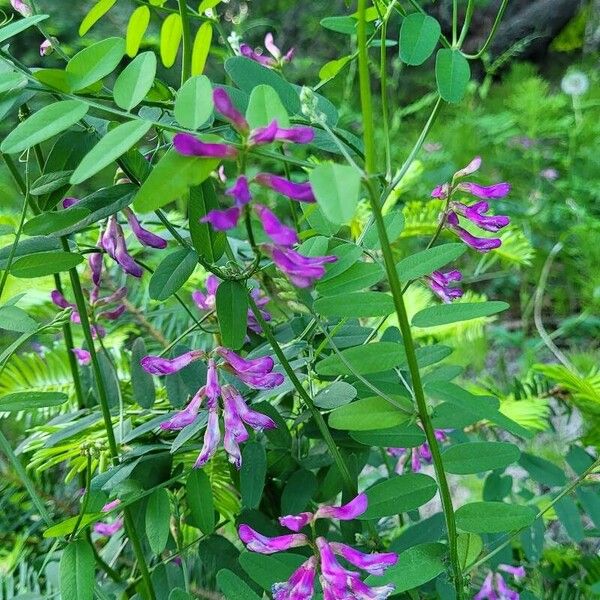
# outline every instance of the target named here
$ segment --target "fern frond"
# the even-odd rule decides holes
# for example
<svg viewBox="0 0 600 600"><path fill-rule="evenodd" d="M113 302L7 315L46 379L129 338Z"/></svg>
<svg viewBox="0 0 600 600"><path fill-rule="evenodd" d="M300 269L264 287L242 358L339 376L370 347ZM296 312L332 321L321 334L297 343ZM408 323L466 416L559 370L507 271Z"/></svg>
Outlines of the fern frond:
<svg viewBox="0 0 600 600"><path fill-rule="evenodd" d="M512 394L504 398L501 398L500 411L509 418L526 428L533 431L546 431L549 427L550 408L547 399L538 397L532 397L516 400Z"/></svg>
<svg viewBox="0 0 600 600"><path fill-rule="evenodd" d="M403 208L403 212L405 219L405 227L401 234L401 238L406 238L420 236L430 236L434 235L439 223L439 216L443 209L443 201L435 199L424 201L410 201L405 204Z"/></svg>

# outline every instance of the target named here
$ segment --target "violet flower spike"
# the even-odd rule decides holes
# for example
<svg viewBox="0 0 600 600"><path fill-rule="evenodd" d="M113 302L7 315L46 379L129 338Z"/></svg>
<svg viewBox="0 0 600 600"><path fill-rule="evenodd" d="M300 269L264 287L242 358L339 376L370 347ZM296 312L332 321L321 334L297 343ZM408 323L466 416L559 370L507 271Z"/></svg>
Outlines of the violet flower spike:
<svg viewBox="0 0 600 600"><path fill-rule="evenodd" d="M160 428L163 430L180 430L191 424L196 420L204 395L204 388L201 388L194 396L186 408L176 413L174 416L160 424Z"/></svg>
<svg viewBox="0 0 600 600"><path fill-rule="evenodd" d="M91 364L91 356L90 352L84 349L80 348L73 348L72 351L76 358L79 364L85 366Z"/></svg>
<svg viewBox="0 0 600 600"><path fill-rule="evenodd" d="M92 281L95 286L99 286L101 281L102 276L103 262L103 258L102 253L97 251L90 254L88 258L88 265L90 269Z"/></svg>
<svg viewBox="0 0 600 600"><path fill-rule="evenodd" d="M303 534L290 534L272 537L265 536L259 533L246 524L241 524L238 530L239 537L246 546L248 550L263 554L272 554L288 550L292 548L304 546L308 544L308 538Z"/></svg>
<svg viewBox="0 0 600 600"><path fill-rule="evenodd" d="M60 291L56 290L53 290L50 295L51 297L51 301L58 307L64 309L70 308L74 308L77 306L74 304L72 304L67 301Z"/></svg>
<svg viewBox="0 0 600 600"><path fill-rule="evenodd" d="M340 555L353 565L373 575L381 576L387 568L396 564L398 558L397 554L392 552L386 553L375 553L369 554L361 552L345 544L336 542L329 544L334 553Z"/></svg>
<svg viewBox="0 0 600 600"><path fill-rule="evenodd" d="M459 221L456 213L450 212L447 216L447 223L449 228L456 233L459 238L469 246L477 251L484 253L501 246L502 242L499 238L479 238L471 234L459 225Z"/></svg>
<svg viewBox="0 0 600 600"><path fill-rule="evenodd" d="M254 359L245 359L233 351L224 347L219 347L215 350L232 368L237 373L245 373L264 374L271 371L274 366L274 360L269 356L265 356Z"/></svg>
<svg viewBox="0 0 600 600"><path fill-rule="evenodd" d="M444 273L440 271L434 271L427 279L428 283L433 292L445 302L449 303L458 298L462 297L463 291L459 288L450 286L449 284L454 281L459 281L462 279L462 275L458 269Z"/></svg>
<svg viewBox="0 0 600 600"><path fill-rule="evenodd" d="M464 191L470 194L483 199L495 199L502 198L509 194L512 186L508 183L504 182L495 184L488 186L483 186L473 183L466 182L458 184L457 189Z"/></svg>
<svg viewBox="0 0 600 600"><path fill-rule="evenodd" d="M315 512L315 519L323 518L345 520L352 520L363 514L367 510L368 500L366 494L362 493L356 496L353 500L344 505L338 507L330 506L322 506Z"/></svg>
<svg viewBox="0 0 600 600"><path fill-rule="evenodd" d="M301 564L299 568L291 575L287 582L274 583L271 590L273 596L273 600L310 600L313 598L314 586L318 564L316 556L311 556L308 560Z"/></svg>
<svg viewBox="0 0 600 600"><path fill-rule="evenodd" d="M109 512L120 505L121 504L121 500L120 499L116 499L114 500L109 502L104 505L101 510L103 512Z"/></svg>
<svg viewBox="0 0 600 600"><path fill-rule="evenodd" d="M500 595L500 600L520 600L520 595L517 591L513 590L509 587L504 579L500 573L496 573L494 577L495 585L497 590Z"/></svg>
<svg viewBox="0 0 600 600"><path fill-rule="evenodd" d="M135 236L142 245L159 249L163 249L167 247L167 241L161 237L143 228L133 212L127 208L123 210L123 211Z"/></svg>
<svg viewBox="0 0 600 600"><path fill-rule="evenodd" d="M255 205L254 209L258 215L266 234L279 246L292 246L299 243L298 235L295 230L287 226L283 225L276 215L264 205Z"/></svg>
<svg viewBox="0 0 600 600"><path fill-rule="evenodd" d="M126 273L138 278L140 278L143 274L143 270L130 255L127 248L124 235L121 226L117 224L116 227L117 232L116 239L116 246L114 252L114 258Z"/></svg>
<svg viewBox="0 0 600 600"><path fill-rule="evenodd" d="M510 223L509 217L501 215L491 215L489 216L484 214L489 210L489 203L485 201L480 201L470 206L457 202L452 203L452 208L459 214L463 216L480 228L487 231L496 232L505 227Z"/></svg>
<svg viewBox="0 0 600 600"><path fill-rule="evenodd" d="M213 100L216 110L223 115L226 119L230 121L237 130L243 133L247 132L249 128L248 124L245 118L235 107L226 90L222 88L216 88L213 92Z"/></svg>
<svg viewBox="0 0 600 600"><path fill-rule="evenodd" d="M290 128L278 128L275 139L277 140L290 142L300 144L307 144L313 141L315 136L315 133L313 128L305 126L294 126Z"/></svg>
<svg viewBox="0 0 600 600"><path fill-rule="evenodd" d="M312 203L316 201L312 188L309 182L297 183L289 180L283 177L268 173L259 173L255 178L256 182L294 200Z"/></svg>
<svg viewBox="0 0 600 600"><path fill-rule="evenodd" d="M264 248L270 254L272 259L275 264L283 273L287 275L291 282L298 287L304 288L309 287L317 280L321 278L325 275L325 269L324 264L338 261L336 256L326 256L308 257L300 254L290 248L286 248L275 246Z"/></svg>
<svg viewBox="0 0 600 600"><path fill-rule="evenodd" d="M284 527L294 532L298 532L314 520L314 515L310 512L303 512L296 515L290 515L279 517L278 522Z"/></svg>
<svg viewBox="0 0 600 600"><path fill-rule="evenodd" d="M225 194L231 197L235 200L236 206L240 207L246 205L252 200L252 196L249 187L247 176L241 175L236 180L233 186L226 190Z"/></svg>
<svg viewBox="0 0 600 600"><path fill-rule="evenodd" d="M187 156L195 156L211 158L236 159L238 152L234 147L221 143L204 142L189 134L183 133L174 135L173 142L175 148L178 153Z"/></svg>
<svg viewBox="0 0 600 600"><path fill-rule="evenodd" d="M257 411L250 409L238 391L232 386L228 385L224 385L222 389L222 396L224 400L224 405L226 402L231 402L235 408L234 410L241 420L256 431L261 431L264 429L273 429L277 427L276 423L269 417ZM240 439L239 441L244 441Z"/></svg>
<svg viewBox="0 0 600 600"><path fill-rule="evenodd" d="M108 218L107 226L100 239L100 245L111 258L115 259L116 242L118 233L116 217L113 215Z"/></svg>
<svg viewBox="0 0 600 600"><path fill-rule="evenodd" d="M246 43L242 43L239 48L241 55L269 68L275 67L276 63L272 58L260 54L254 50Z"/></svg>
<svg viewBox="0 0 600 600"><path fill-rule="evenodd" d="M208 421L205 433L203 446L199 455L194 465L194 468L201 468L209 461L216 452L220 437L219 417L216 404L209 407Z"/></svg>
<svg viewBox="0 0 600 600"><path fill-rule="evenodd" d="M200 350L196 350L187 352L177 357L171 359L167 359L162 357L149 355L141 359L140 364L146 372L155 375L170 375L182 369L195 360L204 356L204 352Z"/></svg>

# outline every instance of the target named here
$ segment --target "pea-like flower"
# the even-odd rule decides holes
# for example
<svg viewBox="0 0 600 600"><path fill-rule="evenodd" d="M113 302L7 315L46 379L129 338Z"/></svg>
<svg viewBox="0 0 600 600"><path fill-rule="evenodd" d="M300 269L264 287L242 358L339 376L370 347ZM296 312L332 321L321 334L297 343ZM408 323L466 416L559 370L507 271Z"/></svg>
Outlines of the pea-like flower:
<svg viewBox="0 0 600 600"><path fill-rule="evenodd" d="M368 500L365 494L359 494L355 499L343 506L321 506L314 513L304 512L297 515L287 515L279 519L280 524L295 533L271 537L264 536L246 524L240 526L238 534L249 550L264 554L271 554L288 550L292 548L310 545L314 552L290 577L286 582L275 583L272 588L273 600L311 600L314 595L314 584L318 573L325 600L355 599L362 600L385 600L395 589L393 584L376 587L370 587L362 581L359 573L345 568L338 562L337 556L341 556L354 567L374 575L382 575L388 567L397 563L397 555L391 552L383 553L364 553L343 543L327 541L326 537L318 537L312 543L307 535L298 532L317 519L353 520L367 510Z"/></svg>
<svg viewBox="0 0 600 600"><path fill-rule="evenodd" d="M405 464L410 457L410 467L413 472L419 472L424 464L429 465L432 461L432 456L429 444L426 442L415 448L387 448L390 455L399 459L396 465L395 471L399 474L403 472ZM443 430L435 430L435 437L439 442L443 442L447 440L446 432Z"/></svg>
<svg viewBox="0 0 600 600"><path fill-rule="evenodd" d="M123 518L119 516L111 521L106 521L95 523L93 527L93 531L98 534L105 537L109 537L113 535L123 528ZM106 504L101 508L102 512L109 512L120 505L121 501L117 499Z"/></svg>
<svg viewBox="0 0 600 600"><path fill-rule="evenodd" d="M322 256L308 257L301 254L292 249L274 245L265 247L266 252L270 255L274 263L290 280L295 285L302 288L309 287L317 280L321 278L325 275L325 264L335 262L338 258L335 256Z"/></svg>
<svg viewBox="0 0 600 600"><path fill-rule="evenodd" d="M520 594L509 587L501 573L489 571L478 593L473 598L473 600L519 600ZM513 576L517 580L527 575L523 566L516 567L504 564L499 564L498 569Z"/></svg>
<svg viewBox="0 0 600 600"><path fill-rule="evenodd" d="M49 39L45 39L40 45L39 49L40 55L41 57L46 56L52 53L53 49L52 43Z"/></svg>
<svg viewBox="0 0 600 600"><path fill-rule="evenodd" d="M445 302L449 303L458 298L462 297L463 293L462 289L449 285L453 282L462 281L462 275L460 271L456 270L446 272L434 271L426 279L432 291Z"/></svg>
<svg viewBox="0 0 600 600"><path fill-rule="evenodd" d="M20 13L24 17L30 17L33 13L32 9L24 2L21 0L11 0L11 5L16 12Z"/></svg>
<svg viewBox="0 0 600 600"><path fill-rule="evenodd" d="M305 182L297 183L289 180L283 177L268 173L260 173L255 177L254 181L265 187L272 189L280 194L297 201L312 203L317 202L313 191L309 182Z"/></svg>
<svg viewBox="0 0 600 600"><path fill-rule="evenodd" d="M239 45L240 54L260 64L269 68L281 68L284 64L288 63L292 60L296 50L293 47L284 54L279 47L275 45L273 36L270 32L266 34L264 41L264 46L271 56L270 57L262 54L256 50L251 48L248 44L242 43Z"/></svg>
<svg viewBox="0 0 600 600"><path fill-rule="evenodd" d="M218 374L219 367L232 373L247 385L256 389L272 389L280 385L284 378L280 373L273 373L274 361L270 356L253 359L247 359L226 348L218 347L208 358L208 369L205 383L196 393L185 408L159 425L164 430L180 430L196 421L204 399L208 413L208 420L202 448L195 464L197 468L204 466L216 452L221 438L219 396L222 400L222 411L224 427L223 446L230 460L239 470L242 460L239 444L247 440L248 436L245 425L257 431L275 428L276 424L271 418L250 408L236 388L228 384L221 387ZM145 356L140 363L143 369L152 374L159 375L169 375L181 370L196 360L208 357L204 351L194 350L168 360L158 356ZM217 365L215 356L223 358L223 362Z"/></svg>

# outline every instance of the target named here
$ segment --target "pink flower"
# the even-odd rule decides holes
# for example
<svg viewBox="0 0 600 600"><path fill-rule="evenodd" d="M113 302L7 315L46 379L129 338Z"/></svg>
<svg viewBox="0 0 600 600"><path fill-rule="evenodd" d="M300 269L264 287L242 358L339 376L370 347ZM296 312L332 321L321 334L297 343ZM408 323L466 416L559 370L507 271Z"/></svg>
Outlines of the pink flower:
<svg viewBox="0 0 600 600"><path fill-rule="evenodd" d="M316 557L312 556L299 567L290 577L287 582L275 583L272 587L273 600L310 600L313 598L314 586L317 570L318 562Z"/></svg>
<svg viewBox="0 0 600 600"><path fill-rule="evenodd" d="M205 223L209 223L216 231L226 231L237 226L241 215L241 208L235 206L228 209L222 210L215 209L208 212L205 216L200 219L200 222Z"/></svg>
<svg viewBox="0 0 600 600"><path fill-rule="evenodd" d="M485 201L481 201L470 206L457 202L451 204L454 211L463 216L469 220L478 227L486 231L496 232L505 227L510 223L510 219L506 216L498 215L484 215L489 209L489 203Z"/></svg>
<svg viewBox="0 0 600 600"><path fill-rule="evenodd" d="M230 121L238 131L244 132L248 132L248 124L245 118L234 106L226 90L222 88L216 88L213 92L213 99L216 110L223 115L226 119Z"/></svg>
<svg viewBox="0 0 600 600"><path fill-rule="evenodd" d="M303 512L297 515L290 515L279 517L279 523L284 527L292 531L297 532L299 531L314 520L314 515L310 512Z"/></svg>
<svg viewBox="0 0 600 600"><path fill-rule="evenodd" d="M304 256L289 248L274 246L264 248L270 254L272 259L275 264L283 273L287 275L292 283L297 286L303 288L311 286L315 281L321 278L325 275L325 269L324 264L337 261L337 256L324 256L310 257Z"/></svg>
<svg viewBox="0 0 600 600"><path fill-rule="evenodd" d="M254 209L258 215L266 234L279 246L292 246L299 243L298 235L295 230L282 224L273 212L263 205L255 205Z"/></svg>
<svg viewBox="0 0 600 600"><path fill-rule="evenodd" d="M89 365L91 362L91 356L90 352L84 349L80 348L73 348L72 351L81 365Z"/></svg>
<svg viewBox="0 0 600 600"><path fill-rule="evenodd" d="M283 177L268 173L260 173L255 177L255 181L261 185L270 188L283 195L295 200L312 203L316 201L310 182L298 183L288 180Z"/></svg>
<svg viewBox="0 0 600 600"><path fill-rule="evenodd" d="M216 276L210 275L206 281L206 294L200 291L193 292L192 297L199 309L206 310L214 310L216 305L216 292L220 282Z"/></svg>
<svg viewBox="0 0 600 600"><path fill-rule="evenodd" d="M40 55L41 57L46 56L52 53L53 49L51 41L49 39L45 39L40 45L39 49Z"/></svg>
<svg viewBox="0 0 600 600"><path fill-rule="evenodd" d="M505 197L510 192L511 188L510 184L505 182L495 184L488 186L482 186L478 184L465 182L467 183L460 183L456 188L462 191L465 191L477 197L485 199L496 199Z"/></svg>
<svg viewBox="0 0 600 600"><path fill-rule="evenodd" d="M480 167L482 163L482 158L479 156L474 157L469 164L463 168L454 173L454 179L461 178L472 174L477 171Z"/></svg>
<svg viewBox="0 0 600 600"><path fill-rule="evenodd" d="M459 220L457 214L451 211L447 217L447 221L448 228L455 232L461 240L471 247L479 252L484 253L496 248L500 247L502 242L499 238L481 238L474 236L459 225Z"/></svg>
<svg viewBox="0 0 600 600"><path fill-rule="evenodd" d="M241 174L236 180L233 186L226 190L225 194L235 199L235 203L239 207L247 204L253 199L249 187L247 177Z"/></svg>
<svg viewBox="0 0 600 600"><path fill-rule="evenodd" d="M100 535L105 537L109 537L113 535L123 528L123 518L117 518L111 523L100 522L95 524L93 527L94 532Z"/></svg>
<svg viewBox="0 0 600 600"><path fill-rule="evenodd" d="M276 141L280 141L301 144L306 144L313 141L315 135L314 131L311 127L301 126L294 126L290 128L280 128L277 121L273 120L267 126L255 129L251 132L250 141L256 145L272 143Z"/></svg>
<svg viewBox="0 0 600 600"><path fill-rule="evenodd" d="M123 211L128 221L132 231L142 245L159 249L164 249L167 245L167 241L159 236L143 228L133 212L126 207Z"/></svg>
<svg viewBox="0 0 600 600"><path fill-rule="evenodd" d="M175 148L178 153L187 156L194 156L218 158L228 159L232 159L236 158L238 152L235 148L227 144L210 142L204 142L187 133L179 133L174 136L173 143Z"/></svg>
<svg viewBox="0 0 600 600"><path fill-rule="evenodd" d="M160 428L164 430L180 430L191 424L196 420L202 400L204 396L204 387L202 387L194 396L185 409L178 412L168 420L160 424Z"/></svg>
<svg viewBox="0 0 600 600"><path fill-rule="evenodd" d="M387 568L396 564L398 557L396 553L377 553L367 554L359 551L345 544L336 542L329 544L333 552L341 556L353 565L374 575L381 576Z"/></svg>
<svg viewBox="0 0 600 600"><path fill-rule="evenodd" d="M366 494L361 493L351 501L344 505L338 507L330 506L323 506L318 509L315 514L315 519L323 518L345 520L352 520L363 514L367 510L368 500Z"/></svg>
<svg viewBox="0 0 600 600"><path fill-rule="evenodd" d="M203 467L210 459L215 454L220 438L219 416L216 401L214 405L209 407L208 422L204 437L203 446L194 466L196 468Z"/></svg>
<svg viewBox="0 0 600 600"><path fill-rule="evenodd" d="M460 288L450 286L450 282L459 281L462 279L462 274L457 270L454 270L444 273L440 271L434 271L430 276L426 278L432 291L445 302L449 303L456 299L461 297L464 294Z"/></svg>
<svg viewBox="0 0 600 600"><path fill-rule="evenodd" d="M33 14L32 10L26 3L21 0L11 0L11 5L15 11L19 12L23 17L28 17Z"/></svg>
<svg viewBox="0 0 600 600"><path fill-rule="evenodd" d="M264 41L265 47L272 57L264 56L244 43L240 44L240 53L244 56L269 68L281 67L292 60L295 51L292 47L286 54L283 54L279 47L275 45L272 33L267 33Z"/></svg>
<svg viewBox="0 0 600 600"><path fill-rule="evenodd" d="M238 530L239 537L246 545L249 550L263 554L271 554L288 550L292 548L304 546L308 544L308 538L303 534L293 534L271 537L264 536L256 531L246 524L241 524Z"/></svg>
<svg viewBox="0 0 600 600"><path fill-rule="evenodd" d="M187 366L195 360L204 356L204 351L194 350L196 351L190 351L172 359L168 359L157 356L148 355L141 359L140 363L143 369L150 374L159 375L168 375L176 372Z"/></svg>

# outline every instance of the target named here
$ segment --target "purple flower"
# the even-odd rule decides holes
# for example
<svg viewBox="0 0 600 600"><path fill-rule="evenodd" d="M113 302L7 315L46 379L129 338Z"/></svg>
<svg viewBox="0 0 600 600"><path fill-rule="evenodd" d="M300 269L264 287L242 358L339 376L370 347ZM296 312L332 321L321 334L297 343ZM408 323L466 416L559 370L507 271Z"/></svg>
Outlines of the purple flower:
<svg viewBox="0 0 600 600"><path fill-rule="evenodd" d="M308 544L308 538L303 534L293 534L271 537L264 536L256 531L246 524L241 524L238 530L239 536L249 550L263 554L271 554L288 550L292 548L304 546Z"/></svg>
<svg viewBox="0 0 600 600"><path fill-rule="evenodd" d="M204 386L196 393L186 408L178 412L168 420L161 423L160 428L164 430L180 430L191 424L196 420L202 400L204 396Z"/></svg>
<svg viewBox="0 0 600 600"><path fill-rule="evenodd" d="M167 241L164 239L143 228L133 212L126 207L123 211L128 221L132 231L142 245L159 249L164 249L167 245Z"/></svg>
<svg viewBox="0 0 600 600"><path fill-rule="evenodd" d="M396 553L377 553L367 554L359 551L345 544L336 542L329 544L334 553L340 555L350 563L358 568L366 571L373 575L381 576L387 568L396 564L398 557Z"/></svg>
<svg viewBox="0 0 600 600"><path fill-rule="evenodd" d="M275 141L277 137L278 129L278 124L276 120L272 120L267 126L254 129L251 134L250 139L251 143L255 145L265 144L269 144Z"/></svg>
<svg viewBox="0 0 600 600"><path fill-rule="evenodd" d="M32 10L26 3L21 0L11 0L11 5L15 11L19 12L23 17L28 17L33 14Z"/></svg>
<svg viewBox="0 0 600 600"><path fill-rule="evenodd" d="M388 448L388 453L394 457L400 458L395 469L398 474L402 474L405 462L410 458L412 472L419 472L423 464L431 464L432 460L432 456L429 444L426 442L415 448L405 449L407 448ZM439 429L434 431L436 439L440 442L446 441L447 437L445 431Z"/></svg>
<svg viewBox="0 0 600 600"><path fill-rule="evenodd" d="M226 144L205 142L202 141L189 134L183 133L179 133L174 136L173 141L174 146L177 152L186 156L194 156L231 159L237 157L237 150L233 147Z"/></svg>
<svg viewBox="0 0 600 600"><path fill-rule="evenodd" d="M53 50L52 44L50 40L49 39L45 39L40 45L39 49L40 55L41 57L51 54Z"/></svg>
<svg viewBox="0 0 600 600"><path fill-rule="evenodd" d="M271 373L274 366L273 358L267 356L255 359L245 359L228 349L224 348L218 348L217 351L224 359L234 374L248 386L257 389L271 389L282 384L284 380L284 376L279 373Z"/></svg>
<svg viewBox="0 0 600 600"><path fill-rule="evenodd" d="M62 204L64 209L67 209L79 203L79 199L72 197L67 197L63 199Z"/></svg>
<svg viewBox="0 0 600 600"><path fill-rule="evenodd" d="M338 507L330 506L323 506L318 509L315 514L315 519L323 518L345 520L352 520L363 514L367 510L368 502L366 494L362 493L358 495L351 501L344 505Z"/></svg>
<svg viewBox="0 0 600 600"><path fill-rule="evenodd" d="M209 275L206 281L206 294L200 291L193 291L192 298L200 310L214 310L216 305L216 292L220 283L217 277L213 275Z"/></svg>
<svg viewBox="0 0 600 600"><path fill-rule="evenodd" d="M234 105L225 89L221 88L216 88L213 92L213 99L216 110L232 123L237 130L241 132L248 132L248 124L244 116L236 109Z"/></svg>
<svg viewBox="0 0 600 600"><path fill-rule="evenodd" d="M297 532L299 531L314 520L314 514L310 512L303 512L296 515L290 515L279 517L279 523L284 527L292 531Z"/></svg>
<svg viewBox="0 0 600 600"><path fill-rule="evenodd" d="M123 528L123 518L118 518L111 523L100 522L95 524L93 527L94 532L100 535L105 537L109 537L113 535Z"/></svg>
<svg viewBox="0 0 600 600"><path fill-rule="evenodd" d="M335 262L338 258L335 256L324 256L310 257L304 256L295 251L290 248L284 248L276 246L273 246L264 248L269 252L274 263L283 273L287 275L293 284L299 287L303 288L311 286L315 281L321 278L325 275L325 269L324 264Z"/></svg>
<svg viewBox="0 0 600 600"><path fill-rule="evenodd" d="M223 388L223 398L230 402L234 408L237 415L246 424L256 431L261 431L264 429L274 429L277 425L271 418L264 414L249 408L244 400L237 390L232 386L226 384ZM245 441L239 439L236 441Z"/></svg>
<svg viewBox="0 0 600 600"><path fill-rule="evenodd" d="M51 299L54 304L60 308L64 309L69 308L75 308L76 305L69 303L65 298L60 291L54 289L51 293Z"/></svg>
<svg viewBox="0 0 600 600"><path fill-rule="evenodd" d="M479 198L486 199L495 199L502 198L509 194L511 187L509 183L504 182L495 184L488 186L483 186L473 183L466 182L458 184L457 189L464 191Z"/></svg>
<svg viewBox="0 0 600 600"><path fill-rule="evenodd" d="M73 348L72 351L81 365L89 365L91 362L91 356L90 352L84 349L80 348Z"/></svg>
<svg viewBox="0 0 600 600"><path fill-rule="evenodd" d="M250 293L258 308L264 320L268 322L272 319L271 314L262 308L270 302L270 298L263 294L259 288L253 288ZM257 334L262 333L262 329L251 309L248 310L247 321L248 329Z"/></svg>
<svg viewBox="0 0 600 600"><path fill-rule="evenodd" d="M254 145L267 144L277 141L292 142L292 143L305 144L312 142L315 136L313 128L302 126L294 126L290 128L280 128L277 121L273 120L265 127L258 128L253 130L250 139Z"/></svg>
<svg viewBox="0 0 600 600"><path fill-rule="evenodd" d="M438 271L434 271L430 276L426 278L432 291L446 303L450 303L455 299L460 298L463 294L462 289L450 286L450 283L454 281L460 281L462 278L462 274L457 270L453 270L445 273Z"/></svg>
<svg viewBox="0 0 600 600"><path fill-rule="evenodd" d="M88 265L90 269L92 280L95 286L99 286L101 282L103 263L103 257L101 252L92 252L88 258Z"/></svg>
<svg viewBox="0 0 600 600"><path fill-rule="evenodd" d="M463 216L480 228L487 231L496 232L508 225L510 221L509 217L500 215L494 215L488 216L484 214L489 210L489 203L485 201L480 201L470 206L457 202L452 202L452 207L454 211Z"/></svg>
<svg viewBox="0 0 600 600"><path fill-rule="evenodd" d="M290 577L287 582L275 583L272 587L273 600L310 600L313 598L314 586L318 563L317 558L312 556L299 567Z"/></svg>
<svg viewBox="0 0 600 600"><path fill-rule="evenodd" d="M109 512L116 508L121 504L121 500L120 499L116 499L114 500L109 502L105 504L102 508L102 512Z"/></svg>
<svg viewBox="0 0 600 600"><path fill-rule="evenodd" d="M140 363L143 369L150 374L159 375L167 375L172 374L182 369L195 360L204 356L204 352L199 350L193 350L172 359L168 359L157 356L148 355L141 359Z"/></svg>
<svg viewBox="0 0 600 600"><path fill-rule="evenodd" d="M499 564L498 567L499 570L506 572L510 574L517 579L526 577L526 571L524 567L520 566L516 567L511 565L505 564Z"/></svg>
<svg viewBox="0 0 600 600"><path fill-rule="evenodd" d="M480 156L475 156L477 157L473 158L469 164L463 168L454 173L454 179L462 178L462 177L470 175L477 171L480 167L482 163L482 160Z"/></svg>
<svg viewBox="0 0 600 600"><path fill-rule="evenodd" d="M473 600L519 600L520 594L516 591L510 588L501 574L489 571L478 593L473 598ZM524 577L526 573L523 567L514 567L502 564L497 567L503 571L511 574L516 578Z"/></svg>
<svg viewBox="0 0 600 600"><path fill-rule="evenodd" d="M269 68L280 67L292 60L295 52L293 48L291 49L284 55L278 46L275 45L272 33L267 33L264 41L265 47L272 57L265 56L254 50L248 45L244 43L240 44L240 53L244 56Z"/></svg>
<svg viewBox="0 0 600 600"><path fill-rule="evenodd" d="M481 238L474 236L459 225L458 215L451 211L447 216L447 224L450 229L456 233L461 240L474 249L480 252L484 253L496 248L500 247L502 242L499 238Z"/></svg>
<svg viewBox="0 0 600 600"><path fill-rule="evenodd" d="M220 440L219 416L216 401L214 405L209 407L208 420L207 427L205 432L203 446L194 466L196 468L203 467L215 453Z"/></svg>
<svg viewBox="0 0 600 600"><path fill-rule="evenodd" d="M260 173L255 177L255 181L261 185L272 189L277 192L292 199L304 202L309 202L311 203L316 201L312 188L309 182L297 183L288 180L283 177L268 173Z"/></svg>
<svg viewBox="0 0 600 600"><path fill-rule="evenodd" d="M431 193L431 197L439 199L447 199L450 189L449 184L445 183L434 188Z"/></svg>
<svg viewBox="0 0 600 600"><path fill-rule="evenodd" d="M217 209L209 211L205 216L200 219L200 222L205 223L210 223L215 230L224 231L231 229L237 226L241 215L241 208L235 206L228 209L222 210L217 210Z"/></svg>
<svg viewBox="0 0 600 600"><path fill-rule="evenodd" d="M255 205L254 209L258 215L266 234L279 246L292 246L300 241L295 230L282 224L275 214L269 210L265 205Z"/></svg>
<svg viewBox="0 0 600 600"><path fill-rule="evenodd" d="M233 186L226 190L225 194L235 199L235 202L238 207L248 204L252 199L247 178L243 174L236 179L236 180Z"/></svg>
<svg viewBox="0 0 600 600"><path fill-rule="evenodd" d="M205 390L205 394L209 400L210 406L215 405L221 394L221 388L219 384L219 380L215 361L211 358L208 362L208 366Z"/></svg>

